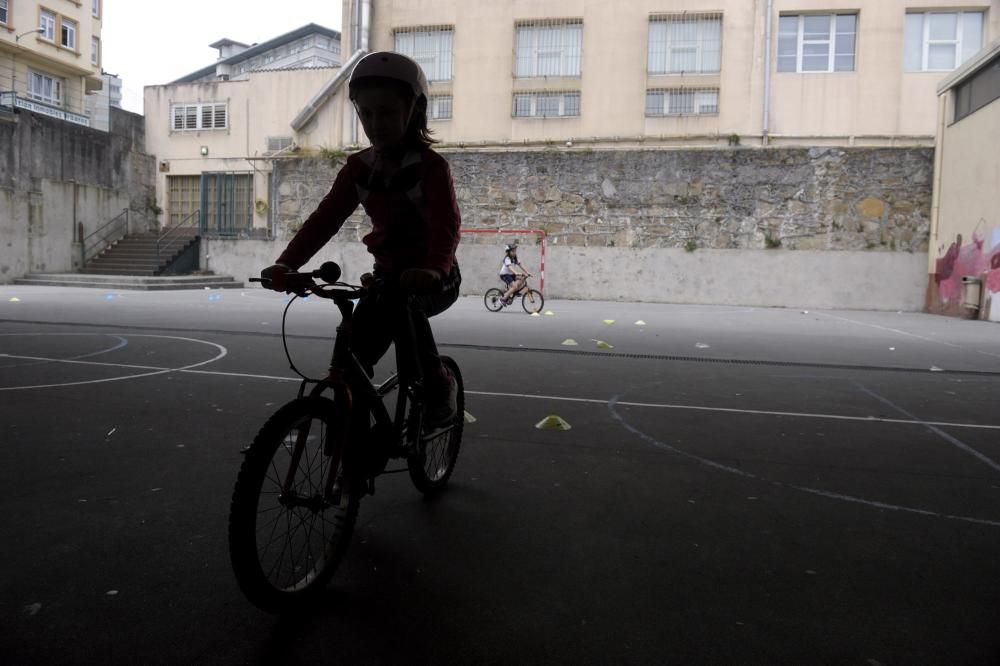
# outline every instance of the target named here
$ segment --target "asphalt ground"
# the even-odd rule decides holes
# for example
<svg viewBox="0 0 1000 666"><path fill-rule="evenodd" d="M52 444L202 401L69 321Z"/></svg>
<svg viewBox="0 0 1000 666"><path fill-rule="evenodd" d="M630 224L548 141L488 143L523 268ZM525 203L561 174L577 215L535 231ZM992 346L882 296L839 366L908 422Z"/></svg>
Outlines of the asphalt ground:
<svg viewBox="0 0 1000 666"><path fill-rule="evenodd" d="M424 502L404 474L379 478L376 495L364 498L354 540L321 605L307 614L275 618L245 601L230 571L226 535L229 500L244 448L270 413L295 394L296 384L281 349L280 324L285 297L259 290L152 293L0 286L0 558L0 664L505 664L520 663L655 664L999 664L1000 641L1000 326L912 313L813 311L630 303L550 302L540 318L512 309L493 314L470 296L433 321L442 350L456 358L465 375L469 423L451 488L437 500ZM311 373L322 370L337 317L330 303L314 300L292 304L289 345L296 362ZM558 415L573 427L566 432L534 428L547 415Z"/></svg>

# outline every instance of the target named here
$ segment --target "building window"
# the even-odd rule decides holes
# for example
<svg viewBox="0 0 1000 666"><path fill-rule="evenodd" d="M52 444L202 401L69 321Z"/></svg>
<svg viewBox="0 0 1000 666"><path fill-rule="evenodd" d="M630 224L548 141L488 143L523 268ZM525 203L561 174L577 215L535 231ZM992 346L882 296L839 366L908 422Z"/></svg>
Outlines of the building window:
<svg viewBox="0 0 1000 666"><path fill-rule="evenodd" d="M857 28L857 14L837 14L833 15L781 15L779 21L777 72L835 72L855 70L855 51Z"/></svg>
<svg viewBox="0 0 1000 666"><path fill-rule="evenodd" d="M718 115L718 106L719 90L715 88L694 89L686 88L684 89L659 89L647 90L646 97L646 116L652 117L682 115Z"/></svg>
<svg viewBox="0 0 1000 666"><path fill-rule="evenodd" d="M96 37L92 37L92 46L91 61L92 65L99 66L100 62L100 40Z"/></svg>
<svg viewBox="0 0 1000 666"><path fill-rule="evenodd" d="M443 120L452 118L452 110L453 98L449 95L435 95L428 98L428 116L429 120Z"/></svg>
<svg viewBox="0 0 1000 666"><path fill-rule="evenodd" d="M173 131L218 130L227 129L228 125L227 105L223 103L204 103L200 104L179 104L171 106L171 127Z"/></svg>
<svg viewBox="0 0 1000 666"><path fill-rule="evenodd" d="M1000 98L1000 58L997 58L990 64L982 68L955 88L955 103L954 122L959 121Z"/></svg>
<svg viewBox="0 0 1000 666"><path fill-rule="evenodd" d="M77 46L77 23L63 17L61 19L61 37L60 41L61 45L67 48L75 50Z"/></svg>
<svg viewBox="0 0 1000 666"><path fill-rule="evenodd" d="M29 71L28 90L28 96L33 99L58 106L62 103L63 84L62 79L45 74L32 71Z"/></svg>
<svg viewBox="0 0 1000 666"><path fill-rule="evenodd" d="M513 117L574 117L580 115L580 92L534 92L532 93L515 93L513 101Z"/></svg>
<svg viewBox="0 0 1000 666"><path fill-rule="evenodd" d="M56 37L56 15L53 13L43 9L40 13L40 23L39 27L42 29L41 37L47 40L54 42Z"/></svg>
<svg viewBox="0 0 1000 666"><path fill-rule="evenodd" d="M926 12L906 14L904 69L909 72L932 71L951 71L970 58L982 48L984 13L976 11L964 12Z"/></svg>
<svg viewBox="0 0 1000 666"><path fill-rule="evenodd" d="M395 51L408 56L420 64L428 81L448 81L452 79L453 45L454 30L450 28L414 30L406 29L398 30L395 34Z"/></svg>
<svg viewBox="0 0 1000 666"><path fill-rule="evenodd" d="M9 24L9 7L8 0L0 0L0 23L5 24Z"/></svg>
<svg viewBox="0 0 1000 666"><path fill-rule="evenodd" d="M101 0L92 0L92 15L96 18L101 18Z"/></svg>
<svg viewBox="0 0 1000 666"><path fill-rule="evenodd" d="M710 73L720 73L721 62L722 14L694 14L692 15L664 15L651 17L649 25L648 46L648 74Z"/></svg>
<svg viewBox="0 0 1000 666"><path fill-rule="evenodd" d="M558 22L521 24L517 26L516 41L516 60L515 77L520 78L555 76L560 77L581 77L583 23L577 19Z"/></svg>

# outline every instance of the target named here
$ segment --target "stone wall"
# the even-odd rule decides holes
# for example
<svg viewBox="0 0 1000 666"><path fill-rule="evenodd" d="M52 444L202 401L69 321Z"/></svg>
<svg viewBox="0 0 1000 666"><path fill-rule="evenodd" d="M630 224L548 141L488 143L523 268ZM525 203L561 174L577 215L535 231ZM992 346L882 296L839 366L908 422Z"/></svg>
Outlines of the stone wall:
<svg viewBox="0 0 1000 666"><path fill-rule="evenodd" d="M106 133L24 111L0 116L0 283L5 283L30 272L68 272L79 268L79 248L74 244L81 226L85 235L128 208L131 229L144 229L156 225L156 216L150 204L154 203L154 157L144 154L144 128L142 116L114 108L111 133Z"/></svg>
<svg viewBox="0 0 1000 666"><path fill-rule="evenodd" d="M812 148L724 149L637 151L448 152L465 228L521 232L512 234L465 234L459 249L464 294L476 294L495 284L502 244L515 237L522 243L521 261L538 276L543 261L534 228L546 232L545 290L548 297L766 306L919 310L923 304L934 154L928 149ZM275 165L273 219L277 242L253 249L254 259L232 246L214 243L209 268L243 275L250 265L271 260L327 192L343 159L310 158L283 161ZM369 268L358 241L371 227L359 211L348 220L336 241L319 253L311 266L325 259L347 261L359 271Z"/></svg>
<svg viewBox="0 0 1000 666"><path fill-rule="evenodd" d="M927 251L933 168L933 149L812 148L730 149L635 151L452 152L448 153L465 228L542 229L551 244L584 247L836 250ZM275 169L276 219L279 239L301 222L328 190L341 160L307 159L281 162ZM358 213L345 225L344 236L355 239L364 234L368 225Z"/></svg>

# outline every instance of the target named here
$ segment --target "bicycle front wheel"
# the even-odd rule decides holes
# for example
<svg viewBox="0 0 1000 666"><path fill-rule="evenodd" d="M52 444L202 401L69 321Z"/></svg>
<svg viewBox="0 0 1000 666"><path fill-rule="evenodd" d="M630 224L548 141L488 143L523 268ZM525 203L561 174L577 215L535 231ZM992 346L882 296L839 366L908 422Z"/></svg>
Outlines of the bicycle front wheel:
<svg viewBox="0 0 1000 666"><path fill-rule="evenodd" d="M501 310L503 306L503 291L498 288L490 288L485 292L484 299L485 308L493 312L497 312Z"/></svg>
<svg viewBox="0 0 1000 666"><path fill-rule="evenodd" d="M411 451L408 457L408 465L410 477L416 488L427 496L431 496L439 492L444 488L453 472L459 452L464 426L464 384L457 363L450 357L442 356L441 360L451 373L457 384L457 409L456 418L451 426L426 436L421 433L418 443Z"/></svg>
<svg viewBox="0 0 1000 666"><path fill-rule="evenodd" d="M361 487L344 473L341 437L337 433L349 415L331 400L324 398L301 398L284 405L264 425L247 452L234 489L229 516L229 544L231 561L239 586L252 603L265 611L282 612L300 604L322 590L333 574L347 547L357 516Z"/></svg>
<svg viewBox="0 0 1000 666"><path fill-rule="evenodd" d="M534 289L529 289L524 292L521 300L523 309L530 314L536 313L541 311L544 305L544 299L541 293Z"/></svg>

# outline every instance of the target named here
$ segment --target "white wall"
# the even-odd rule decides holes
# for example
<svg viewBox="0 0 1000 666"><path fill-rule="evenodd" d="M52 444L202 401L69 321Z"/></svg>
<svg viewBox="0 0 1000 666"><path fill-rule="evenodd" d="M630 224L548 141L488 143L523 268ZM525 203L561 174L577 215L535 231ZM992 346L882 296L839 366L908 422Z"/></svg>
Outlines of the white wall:
<svg viewBox="0 0 1000 666"><path fill-rule="evenodd" d="M758 250L704 250L546 247L545 294L551 298L757 306L922 311L926 284L926 253ZM205 240L205 268L243 281L274 261L284 246L273 241L231 240ZM463 294L479 294L500 283L496 273L503 256L501 240L496 244L460 244L458 255L463 275ZM345 279L355 281L360 274L371 269L371 257L360 242L332 242L306 268L314 268L327 259L339 262L344 270ZM539 276L540 246L522 245L519 252L521 263L532 273Z"/></svg>

